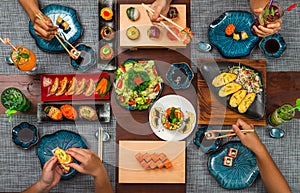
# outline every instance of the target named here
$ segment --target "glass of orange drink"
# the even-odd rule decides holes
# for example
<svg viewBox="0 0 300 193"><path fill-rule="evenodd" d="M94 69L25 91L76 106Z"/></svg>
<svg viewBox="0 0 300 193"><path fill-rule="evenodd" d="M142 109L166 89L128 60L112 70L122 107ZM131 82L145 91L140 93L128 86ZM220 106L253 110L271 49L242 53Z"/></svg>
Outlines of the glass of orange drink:
<svg viewBox="0 0 300 193"><path fill-rule="evenodd" d="M29 49L24 46L17 46L16 49L12 49L10 56L11 61L14 65L16 67L20 70L28 73L32 73L36 71L37 69L36 61L36 57L33 51Z"/></svg>

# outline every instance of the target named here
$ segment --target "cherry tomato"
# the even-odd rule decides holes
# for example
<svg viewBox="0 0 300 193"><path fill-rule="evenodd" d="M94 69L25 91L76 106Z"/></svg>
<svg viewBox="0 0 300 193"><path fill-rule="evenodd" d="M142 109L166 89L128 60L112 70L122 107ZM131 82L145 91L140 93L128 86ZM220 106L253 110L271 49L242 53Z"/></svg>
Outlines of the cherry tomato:
<svg viewBox="0 0 300 193"><path fill-rule="evenodd" d="M120 102L124 102L124 97L125 96L121 95L119 97Z"/></svg>
<svg viewBox="0 0 300 193"><path fill-rule="evenodd" d="M126 68L122 65L120 65L121 70L124 72L126 72Z"/></svg>
<svg viewBox="0 0 300 193"><path fill-rule="evenodd" d="M152 68L152 73L153 71L154 76L158 76L158 72L157 72L156 68Z"/></svg>
<svg viewBox="0 0 300 193"><path fill-rule="evenodd" d="M128 101L128 105L131 106L135 105L137 103L134 101Z"/></svg>

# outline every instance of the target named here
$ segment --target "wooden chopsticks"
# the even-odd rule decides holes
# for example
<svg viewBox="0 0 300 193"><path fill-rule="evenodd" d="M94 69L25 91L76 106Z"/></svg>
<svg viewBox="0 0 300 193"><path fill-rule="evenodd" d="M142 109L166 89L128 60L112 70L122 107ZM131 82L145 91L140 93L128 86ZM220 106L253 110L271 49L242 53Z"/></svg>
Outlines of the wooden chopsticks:
<svg viewBox="0 0 300 193"><path fill-rule="evenodd" d="M159 22L175 37L178 41L182 41L182 40L178 35L173 32L175 31L173 31L162 21ZM149 13L153 15L154 14L154 10L149 7L143 3L142 4L142 5ZM171 21L177 25L176 23L171 20L169 21ZM182 27L178 25L180 28ZM167 19L169 19L168 17Z"/></svg>
<svg viewBox="0 0 300 193"><path fill-rule="evenodd" d="M98 129L98 155L101 161L103 161L103 128L100 126Z"/></svg>
<svg viewBox="0 0 300 193"><path fill-rule="evenodd" d="M219 136L216 136L215 133L234 132L232 129L230 130L210 130L205 132L204 134L207 140L211 140L223 138L228 137L235 136L236 134L237 133L232 133ZM253 130L241 130L242 133L249 133L254 132L254 128Z"/></svg>
<svg viewBox="0 0 300 193"><path fill-rule="evenodd" d="M69 42L62 36L59 34L55 34L55 37L63 47L68 53L70 56L71 57L76 60L77 59L79 58L81 52L79 51ZM45 22L45 19L41 13L37 13L36 16L39 19ZM69 50L64 44L61 40L61 39L65 42L72 48L70 52Z"/></svg>
<svg viewBox="0 0 300 193"><path fill-rule="evenodd" d="M181 30L183 30L186 28L182 27L170 19L161 14L160 13L160 17L161 17L167 21L171 23L175 26ZM154 12L154 10L150 7L143 3L141 5L148 11L153 14Z"/></svg>

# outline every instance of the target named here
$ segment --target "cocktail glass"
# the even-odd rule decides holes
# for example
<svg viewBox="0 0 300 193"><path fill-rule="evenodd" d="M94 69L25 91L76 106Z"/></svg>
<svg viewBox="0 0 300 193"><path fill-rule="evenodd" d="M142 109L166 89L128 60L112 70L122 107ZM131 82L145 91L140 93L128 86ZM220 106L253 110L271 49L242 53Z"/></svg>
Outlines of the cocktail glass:
<svg viewBox="0 0 300 193"><path fill-rule="evenodd" d="M273 2L271 6L271 8L269 4L266 5L264 9L255 20L254 23L254 25L258 27L260 25L266 27L268 23L273 22L279 19L283 16L284 12L281 5L277 2Z"/></svg>
<svg viewBox="0 0 300 193"><path fill-rule="evenodd" d="M24 46L16 46L17 50L13 49L8 57L6 57L6 61L8 64L12 64L20 70L25 72L29 74L33 74L36 72L37 68L36 61L36 57L33 51L29 49Z"/></svg>
<svg viewBox="0 0 300 193"><path fill-rule="evenodd" d="M1 95L1 102L3 106L7 109L6 113L10 118L10 122L12 118L12 114L16 113L18 111L26 112L30 107L31 103L27 97L18 89L13 87L9 87L4 90Z"/></svg>
<svg viewBox="0 0 300 193"><path fill-rule="evenodd" d="M268 119L268 123L272 126L278 126L294 118L295 114L295 110L293 106L289 104L284 104L276 109L273 113L269 115Z"/></svg>

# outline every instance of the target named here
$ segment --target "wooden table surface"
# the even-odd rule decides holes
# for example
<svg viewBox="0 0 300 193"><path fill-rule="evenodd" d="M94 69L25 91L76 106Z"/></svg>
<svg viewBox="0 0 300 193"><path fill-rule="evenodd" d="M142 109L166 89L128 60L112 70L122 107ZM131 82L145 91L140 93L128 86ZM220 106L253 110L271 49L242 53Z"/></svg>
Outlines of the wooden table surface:
<svg viewBox="0 0 300 193"><path fill-rule="evenodd" d="M117 104L114 94L112 92L111 103L113 112L117 119L116 136L117 143L121 140L160 140L157 136L153 134L148 121L148 110L140 111L129 111ZM133 52L129 50L125 50L120 48L118 58L119 64L129 58L146 58L155 60L159 73L163 78L165 83L167 83L166 77L166 73L172 63L185 62L191 65L190 56L190 45L186 46L188 47L175 50L163 49L138 49L137 51ZM166 193L164 192L182 193L186 193L186 184L124 184L118 183L118 167L116 170L116 192L141 193L141 192L146 193ZM194 78L193 85L195 86L190 86L188 89L175 91L166 84L163 89L161 96L172 94L177 94L186 97L193 105L196 109L197 105L196 90L196 78ZM187 26L190 26L190 0L175 0L171 3L178 4L186 4L187 16ZM150 4L154 1L150 0L143 1L139 0L134 1L130 0L118 0L118 9L120 4L129 4L148 3Z"/></svg>

